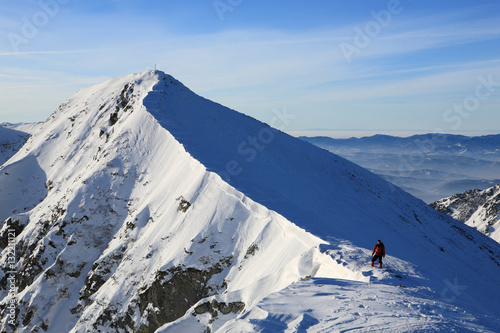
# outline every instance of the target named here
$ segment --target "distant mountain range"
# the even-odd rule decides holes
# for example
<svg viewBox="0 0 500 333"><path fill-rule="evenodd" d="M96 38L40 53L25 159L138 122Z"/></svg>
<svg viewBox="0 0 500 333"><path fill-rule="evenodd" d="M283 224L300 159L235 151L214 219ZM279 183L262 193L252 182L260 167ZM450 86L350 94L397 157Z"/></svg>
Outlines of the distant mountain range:
<svg viewBox="0 0 500 333"><path fill-rule="evenodd" d="M428 203L462 192L472 189L484 189L500 183L500 135L492 135L476 137L469 137L460 135L440 134L424 134L405 138L382 135L361 138L337 139L326 137L300 137L302 139L343 157L364 167L408 192L420 198Z"/></svg>

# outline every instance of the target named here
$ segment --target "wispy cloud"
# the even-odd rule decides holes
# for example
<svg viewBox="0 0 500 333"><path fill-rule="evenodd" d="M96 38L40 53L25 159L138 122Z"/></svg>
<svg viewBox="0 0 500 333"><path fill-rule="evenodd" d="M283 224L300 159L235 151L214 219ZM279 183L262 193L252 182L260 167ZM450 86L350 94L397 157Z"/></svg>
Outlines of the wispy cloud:
<svg viewBox="0 0 500 333"><path fill-rule="evenodd" d="M68 54L83 53L94 52L98 50L50 50L48 51L31 51L9 52L0 52L0 56L17 56L36 55L61 55Z"/></svg>
<svg viewBox="0 0 500 333"><path fill-rule="evenodd" d="M354 57L355 61L361 62L365 59L393 56L409 53L413 53L425 50L447 47L498 39L500 38L500 27L498 24L500 17L479 20L477 19L465 20L458 22L451 22L428 24L434 20L433 16L429 18L424 17L406 22L392 23L389 25L376 36L369 38L369 45L361 49L359 53ZM357 35L353 31L351 26L348 32L344 31L342 33L351 36L347 43L354 44L354 39ZM363 26L362 24L358 26L362 32Z"/></svg>

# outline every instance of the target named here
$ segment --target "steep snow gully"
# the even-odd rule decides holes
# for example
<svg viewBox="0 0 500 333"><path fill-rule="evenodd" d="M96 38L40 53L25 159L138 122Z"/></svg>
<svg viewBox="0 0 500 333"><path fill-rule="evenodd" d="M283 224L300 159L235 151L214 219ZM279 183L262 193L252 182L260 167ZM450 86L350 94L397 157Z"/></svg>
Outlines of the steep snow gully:
<svg viewBox="0 0 500 333"><path fill-rule="evenodd" d="M349 161L288 135L261 122L199 96L172 77L158 70L120 77L80 91L37 128L25 145L0 168L0 190L2 218L0 272L2 330L24 332L186 332L379 331L469 331L494 332L500 330L500 245L476 231L429 207L423 202ZM371 248L380 237L388 248L383 269L369 267ZM14 229L17 262L11 263L12 243L4 241Z"/></svg>

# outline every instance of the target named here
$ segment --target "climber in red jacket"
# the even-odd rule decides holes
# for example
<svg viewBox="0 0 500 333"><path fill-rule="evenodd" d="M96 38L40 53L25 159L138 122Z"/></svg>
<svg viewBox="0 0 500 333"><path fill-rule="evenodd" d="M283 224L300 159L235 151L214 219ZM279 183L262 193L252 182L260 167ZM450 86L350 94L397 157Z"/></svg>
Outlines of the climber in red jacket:
<svg viewBox="0 0 500 333"><path fill-rule="evenodd" d="M374 266L374 262L378 259L379 259L379 267L382 268L382 258L385 257L385 249L384 244L380 241L382 240L377 240L377 244L374 247L372 254L371 266Z"/></svg>

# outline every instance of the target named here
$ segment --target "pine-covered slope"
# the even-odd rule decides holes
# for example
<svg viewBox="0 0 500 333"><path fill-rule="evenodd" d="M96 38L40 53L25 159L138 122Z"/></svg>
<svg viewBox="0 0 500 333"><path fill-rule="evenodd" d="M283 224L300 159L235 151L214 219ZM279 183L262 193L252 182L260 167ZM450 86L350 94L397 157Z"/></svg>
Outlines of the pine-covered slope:
<svg viewBox="0 0 500 333"><path fill-rule="evenodd" d="M0 218L4 221L0 237L5 241L14 229L17 259L13 267L17 287L15 325L18 332L42 331L55 332L133 332L176 331L183 326L195 331L237 328L262 308L267 296L286 291L296 282L311 277L328 279L325 289L339 279L348 280L356 291L358 284L381 283L398 295L396 284L403 284L427 303L439 298L450 311L436 313L442 323L489 329L498 325L499 272L500 246L481 234L432 209L425 204L367 171L333 154L287 135L253 119L198 96L173 78L161 72L148 71L111 80L82 90L62 105L28 140L22 149L0 168ZM4 329L10 328L9 319L10 243L3 241L0 267L2 323ZM382 238L387 248L388 270L375 270L366 265L376 238ZM396 303L403 318L393 316L390 322L413 321L404 303ZM446 318L453 308L468 315L466 319ZM322 328L328 321L318 312ZM461 259L474 256L474 262Z"/></svg>
<svg viewBox="0 0 500 333"><path fill-rule="evenodd" d="M500 184L485 190L471 190L445 198L431 204L431 207L449 215L458 220L490 237L500 243Z"/></svg>

